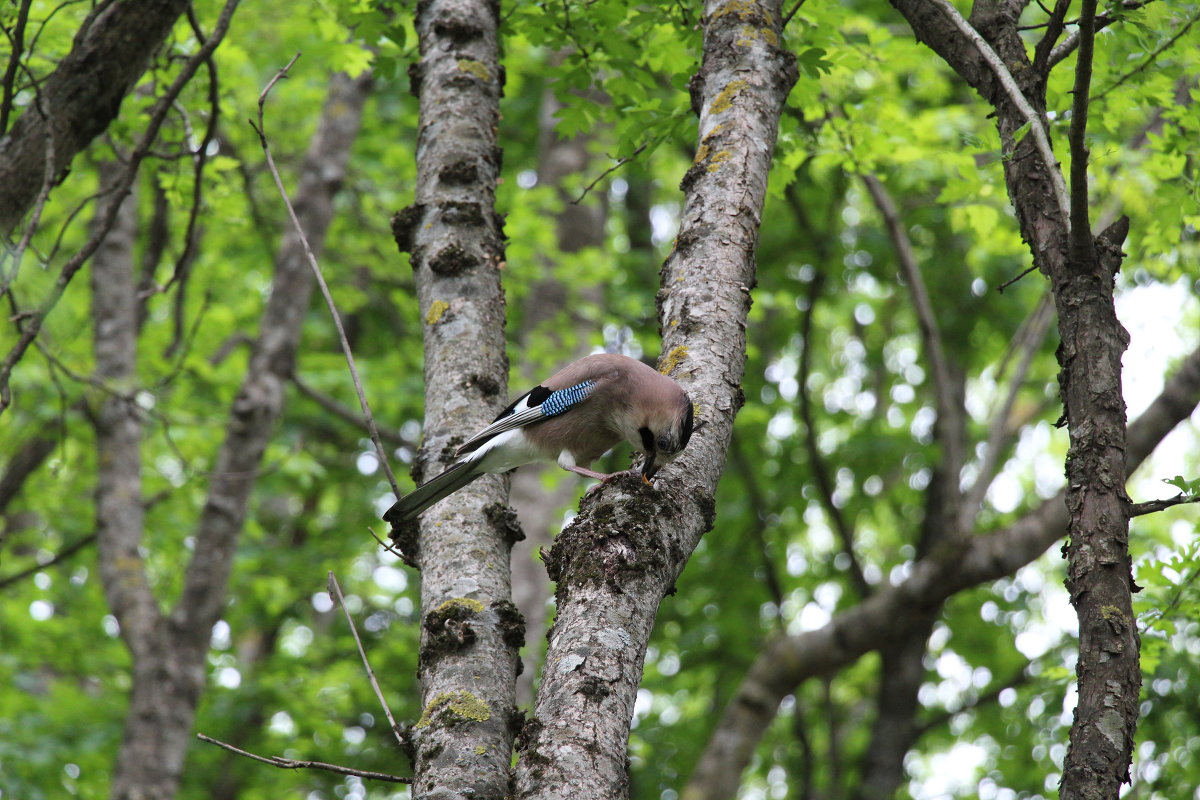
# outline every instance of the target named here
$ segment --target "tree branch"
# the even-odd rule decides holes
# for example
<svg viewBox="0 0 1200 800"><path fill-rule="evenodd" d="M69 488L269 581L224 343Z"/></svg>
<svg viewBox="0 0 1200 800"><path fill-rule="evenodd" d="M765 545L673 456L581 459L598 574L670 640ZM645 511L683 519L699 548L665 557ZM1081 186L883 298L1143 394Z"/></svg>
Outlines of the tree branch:
<svg viewBox="0 0 1200 800"><path fill-rule="evenodd" d="M935 313L909 237L895 205L886 189L874 175L862 174L861 178L881 215L911 295L925 351L930 363L937 414L935 437L942 452L942 467L947 483L946 501L957 506L959 478L965 455L965 424L963 406L958 400Z"/></svg>
<svg viewBox="0 0 1200 800"><path fill-rule="evenodd" d="M1089 89L1091 80L1094 45L1096 0L1083 0L1079 27L1080 41L1074 82L1072 114L1068 137L1071 158L1070 175L1070 233L1073 258L1079 261L1094 261L1094 246L1089 219L1088 184L1088 151L1085 140L1089 105Z"/></svg>
<svg viewBox="0 0 1200 800"><path fill-rule="evenodd" d="M1155 513L1177 505L1195 503L1200 502L1200 495L1192 495L1180 494L1173 498L1143 502L1129 505L1129 517L1135 517Z"/></svg>
<svg viewBox="0 0 1200 800"><path fill-rule="evenodd" d="M96 539L96 534L92 533L84 536L59 550L55 555L46 561L38 563L30 567L0 579L0 590L4 589L50 567L66 560L76 553L92 544Z"/></svg>
<svg viewBox="0 0 1200 800"><path fill-rule="evenodd" d="M974 482L966 492L960 511L959 528L966 531L972 527L998 467L1004 442L1009 436L1010 418L1018 395L1023 386L1034 357L1044 341L1053 318L1051 297L1047 293L1039 302L1033 313L1018 332L1013 347L1019 354L1019 361L1009 381L1009 388L1002 405L992 414L985 443L984 455Z"/></svg>
<svg viewBox="0 0 1200 800"><path fill-rule="evenodd" d="M143 133L131 154L119 180L114 182L114 196L107 207L107 211L84 246L63 266L57 279L41 304L26 321L20 337L0 365L0 414L10 405L9 380L12 371L39 332L46 317L57 303L74 275L98 248L112 226L120 204L131 188L141 162L149 152L173 104L182 90L223 39L239 0L227 0L210 37L186 63L170 86L154 105ZM136 14L141 3L130 2L115 5ZM148 3L156 8L184 4L175 0L171 3ZM0 233L6 230L4 214L0 210ZM4 164L0 162L0 186L4 185ZM55 106L56 114L65 114L64 110ZM25 114L18 122L18 127L29 116ZM89 110L96 99L88 98ZM16 136L16 125L10 136Z"/></svg>
<svg viewBox="0 0 1200 800"><path fill-rule="evenodd" d="M342 775L358 777L371 780L403 784L412 784L414 779L389 774L362 770L317 761L297 760L277 756L265 757L254 754L198 732L196 738L247 758L283 769L314 769L327 771Z"/></svg>
<svg viewBox="0 0 1200 800"><path fill-rule="evenodd" d="M1068 193L1057 160L1054 156L1044 118L1036 111L1014 79L1008 68L988 43L947 0L928 0L931 4L939 8L959 32L977 51L981 58L992 71L1010 101L1025 119L1047 174L1050 178L1058 209L1065 220L1069 218L1070 206Z"/></svg>
<svg viewBox="0 0 1200 800"><path fill-rule="evenodd" d="M45 119L33 112L21 115L0 142L0 237L12 231L33 202L46 171L59 176L77 153L105 129L118 113L121 101L143 72L151 54L165 38L188 4L187 0L130 0L118 3L103 3L87 20L71 51L38 89L55 115ZM47 164L44 145L49 137L55 142L54 159Z"/></svg>
<svg viewBox="0 0 1200 800"><path fill-rule="evenodd" d="M853 528L834 501L833 486L826 461L817 444L818 437L808 382L811 371L813 340L812 325L816 304L825 280L824 273L817 271L809 285L808 304L801 317L801 348L798 369L798 409L804 428L804 445L819 500L841 542L842 550L849 559L851 580L860 597L867 597L871 592L871 586L866 580L854 546L855 537Z"/></svg>

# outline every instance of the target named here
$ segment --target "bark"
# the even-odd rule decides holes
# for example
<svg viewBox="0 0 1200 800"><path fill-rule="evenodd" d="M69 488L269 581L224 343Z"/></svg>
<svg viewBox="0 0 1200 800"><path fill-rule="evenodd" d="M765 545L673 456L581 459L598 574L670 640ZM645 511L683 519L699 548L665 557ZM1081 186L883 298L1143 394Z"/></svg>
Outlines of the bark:
<svg viewBox="0 0 1200 800"><path fill-rule="evenodd" d="M892 0L921 40L933 47L977 91L994 106L1001 141L1012 157L1004 161L1006 182L1025 239L1041 272L1050 280L1059 316L1060 385L1071 442L1067 460L1069 532L1067 585L1080 620L1079 699L1060 791L1065 798L1116 797L1121 783L1127 781L1140 687L1137 634L1131 606L1131 561L1128 551L1128 499L1125 493L1125 409L1121 387L1121 358L1129 338L1117 319L1113 302L1113 279L1123 256L1119 249L1128 231L1128 220L1119 221L1094 239L1087 225L1086 152L1082 146L1094 5L1084 4L1071 138L1075 142L1069 208L1064 208L1060 188L1064 182L1057 165L1034 155L1032 134L1015 141L1029 114L1020 108L1022 99L1037 113L1032 127L1045 129L1045 74L1033 68L1018 28L1020 3L977 2L970 24L1003 61L1003 68L987 62L984 49L956 24L951 7L908 0Z"/></svg>
<svg viewBox="0 0 1200 800"><path fill-rule="evenodd" d="M502 75L498 61L498 6L487 0L431 0L418 5L416 23L422 60L411 73L420 111L415 204L394 217L393 228L400 249L410 253L424 327L426 410L424 438L413 472L418 481L434 475L453 460L454 446L490 422L506 402L508 366L504 338L504 299L499 278L504 256L501 221L493 208L501 155L496 143ZM422 635L419 668L424 714L410 731L415 751L414 795L444 798L503 797L509 791L518 649L524 640L523 622L511 601L510 552L521 531L504 503L508 481L500 476L485 476L428 510L412 528L392 531L411 561L421 569Z"/></svg>
<svg viewBox="0 0 1200 800"><path fill-rule="evenodd" d="M1015 573L1062 538L1068 522L1064 490L1006 529L969 539L961 548L938 549L915 564L909 579L883 589L861 604L839 614L820 629L777 639L766 646L756 659L716 727L682 796L686 800L722 800L735 795L742 770L748 765L757 744L783 698L808 679L840 670L866 653L908 636L920 623L922 614L960 591ZM1128 469L1131 474L1173 428L1188 419L1200 401L1200 349L1191 353L1151 405L1129 428L1127 440Z"/></svg>
<svg viewBox="0 0 1200 800"><path fill-rule="evenodd" d="M66 170L76 154L107 128L117 115L122 101L145 70L151 54L158 48L188 4L187 0L131 0L101 4L99 12L88 18L75 38L72 50L42 85L36 104L25 111L0 141L0 237L10 234L34 202L46 176L47 136L52 139L54 160L51 170L56 177Z"/></svg>
<svg viewBox="0 0 1200 800"><path fill-rule="evenodd" d="M245 382L238 395L196 533L195 554L187 568L182 598L170 616L163 615L149 586L139 552L143 532L136 406L130 400L136 380L137 291L127 237L110 235L97 258L93 281L97 371L110 385L128 389L106 399L96 422L101 468L96 492L101 571L106 594L134 660L129 710L111 792L114 799L167 800L177 791L197 703L206 681L206 657L211 631L221 612L238 537L246 515L249 494L264 449L282 409L283 388L290 375L313 280L298 236L290 230L281 247L270 297ZM313 247L318 252L333 211L332 198L340 186L350 146L356 135L370 80L336 77L302 172L297 211Z"/></svg>
<svg viewBox="0 0 1200 800"><path fill-rule="evenodd" d="M730 440L733 418L743 399L739 388L745 365L745 324L754 278L754 252L780 110L796 75L793 56L778 47L781 26L778 3L710 4L706 6L703 63L693 82L693 106L699 116L699 144L694 164L683 179L685 203L675 249L662 267L658 314L664 337L659 366L688 390L705 424L677 461L663 469L654 488L631 476L616 480L584 499L580 516L559 536L547 562L557 585L558 617L551 631L545 670L535 703L535 713L518 741L517 795L522 798L628 797L626 743L646 646L658 607L714 517L714 495Z"/></svg>

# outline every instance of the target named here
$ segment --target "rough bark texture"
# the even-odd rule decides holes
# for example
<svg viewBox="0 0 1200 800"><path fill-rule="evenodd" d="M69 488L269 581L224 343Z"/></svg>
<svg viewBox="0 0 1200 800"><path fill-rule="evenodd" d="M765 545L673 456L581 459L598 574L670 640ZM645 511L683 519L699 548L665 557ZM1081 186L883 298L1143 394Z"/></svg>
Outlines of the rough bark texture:
<svg viewBox="0 0 1200 800"><path fill-rule="evenodd" d="M1002 144L1013 156L1004 161L1006 183L1025 239L1041 272L1050 280L1059 317L1061 388L1071 443L1067 461L1068 485L1066 500L1069 513L1068 588L1080 619L1079 702L1060 789L1064 798L1116 797L1121 782L1127 781L1140 685L1137 633L1131 606L1132 582L1128 549L1128 499L1125 494L1125 409L1121 387L1121 357L1129 340L1113 307L1113 278L1121 263L1120 246L1128 229L1128 221L1118 222L1094 241L1086 226L1087 191L1082 148L1073 160L1072 202L1075 236L1060 201L1054 196L1052 168L1033 149L1033 136L1015 139L1027 121L1010 94L1001 87L995 69L982 60L979 46L962 35L942 6L912 0L892 0L920 38L938 52L978 93L994 105ZM1032 67L1018 28L1019 3L980 0L972 11L971 25L1002 59L1025 100L1038 114L1037 124L1045 125L1045 75Z"/></svg>
<svg viewBox="0 0 1200 800"><path fill-rule="evenodd" d="M501 157L496 141L502 78L498 60L498 7L487 0L431 0L418 6L416 23L422 59L411 75L421 103L415 204L394 217L393 228L400 249L410 252L424 326L426 405L424 439L413 474L419 481L433 476L453 460L454 447L490 422L507 401L507 361L504 336L504 299L499 278L504 256L501 221L495 211L495 188ZM448 798L502 798L509 790L514 718L514 686L524 625L510 599L510 551L520 529L504 504L507 479L487 475L422 514L418 535L393 532L421 572L422 634L419 668L424 712L410 732L416 753L414 795Z"/></svg>
<svg viewBox="0 0 1200 800"><path fill-rule="evenodd" d="M139 552L143 532L138 447L140 432L136 407L126 396L106 398L96 423L102 469L96 490L101 572L107 598L134 659L130 706L112 788L114 800L167 800L175 795L188 746L197 702L206 682L206 654L213 624L219 619L238 537L246 515L249 494L264 449L282 409L283 389L292 369L313 280L297 234L289 230L281 248L272 289L246 379L237 398L196 534L195 554L188 565L181 602L168 617L162 614L147 582ZM93 284L97 365L100 378L131 395L136 377L137 294L130 251L132 236L119 227L97 255ZM298 192L297 211L314 248L319 250L332 214L332 199L341 183L350 146L356 135L370 79L334 78L325 112L305 162Z"/></svg>
<svg viewBox="0 0 1200 800"><path fill-rule="evenodd" d="M659 604L714 517L713 494L725 461L735 414L742 402L740 386L745 360L745 324L754 278L757 235L780 111L796 75L793 58L779 47L779 3L708 3L706 9L703 63L693 82L693 105L699 116L699 144L694 164L684 177L685 206L675 249L662 268L659 310L664 337L659 366L688 390L705 424L676 463L663 469L654 488L632 476L616 480L584 499L581 515L560 535L546 561L552 578L557 581L558 610L534 713L518 741L517 795L522 798L623 798L628 796L626 743L646 645Z"/></svg>
<svg viewBox="0 0 1200 800"><path fill-rule="evenodd" d="M9 234L35 201L46 174L47 136L52 138L54 161L52 172L56 177L68 167L75 155L116 118L122 101L144 71L151 54L160 45L188 4L187 0L128 0L107 4L82 27L69 54L41 86L39 101L49 123L34 105L26 109L0 143L0 237Z"/></svg>

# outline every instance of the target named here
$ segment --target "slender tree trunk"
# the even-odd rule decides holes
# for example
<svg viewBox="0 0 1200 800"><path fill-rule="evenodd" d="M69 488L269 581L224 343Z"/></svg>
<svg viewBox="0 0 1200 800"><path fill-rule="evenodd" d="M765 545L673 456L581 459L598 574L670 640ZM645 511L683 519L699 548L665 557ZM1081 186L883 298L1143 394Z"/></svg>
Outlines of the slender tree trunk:
<svg viewBox="0 0 1200 800"><path fill-rule="evenodd" d="M206 656L212 628L223 609L228 578L261 456L282 410L283 388L292 370L313 280L298 237L292 230L284 236L270 296L245 382L236 401L196 536L195 553L187 568L182 599L170 616L163 615L149 586L139 550L144 529L140 491L139 416L133 397L136 386L137 293L131 254L133 214L99 250L93 270L94 316L98 377L120 393L106 398L96 419L100 464L97 500L101 575L106 595L133 658L133 687L112 789L113 800L169 800L177 791L196 709L207 675ZM297 211L312 246L319 251L333 211L332 199L339 187L370 83L369 76L354 80L335 75L324 113L301 174Z"/></svg>
<svg viewBox="0 0 1200 800"><path fill-rule="evenodd" d="M393 218L393 228L400 250L410 252L424 327L426 406L424 440L413 474L419 480L432 477L452 461L455 445L490 422L507 401L507 361L504 336L504 300L499 276L504 257L501 222L495 211L495 190L501 155L496 143L501 81L497 42L498 6L487 0L432 0L418 5L416 25L422 58L412 80L420 101L416 203ZM424 513L418 522L392 532L421 571L422 635L419 669L424 713L411 730L415 753L414 796L502 798L508 792L515 709L514 687L525 626L511 600L510 551L521 530L505 504L507 479L486 475Z"/></svg>
<svg viewBox="0 0 1200 800"><path fill-rule="evenodd" d="M754 253L780 111L796 75L793 56L778 47L781 24L778 2L749 3L735 14L719 1L707 4L703 64L693 83L693 105L700 118L696 162L684 178L685 206L676 248L662 268L659 315L664 337L659 369L679 381L690 393L706 424L677 461L663 469L653 489L632 476L612 481L584 501L581 515L557 538L547 565L557 585L558 616L550 634L546 668L535 702L535 717L528 722L518 743L517 796L523 798L623 798L629 795L626 746L645 650L659 604L714 518L713 494L723 468L735 414L741 403L740 385L745 363L745 324L754 278Z"/></svg>

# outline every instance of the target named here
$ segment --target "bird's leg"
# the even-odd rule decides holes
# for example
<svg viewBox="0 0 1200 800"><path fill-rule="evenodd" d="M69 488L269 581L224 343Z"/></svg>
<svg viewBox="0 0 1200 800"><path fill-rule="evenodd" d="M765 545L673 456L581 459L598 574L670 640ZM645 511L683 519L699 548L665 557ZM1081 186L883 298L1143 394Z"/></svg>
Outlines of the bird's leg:
<svg viewBox="0 0 1200 800"><path fill-rule="evenodd" d="M605 481L614 477L619 473L613 473L609 474L601 473L582 467L571 465L573 466L563 466L562 468L569 471L599 480Z"/></svg>

